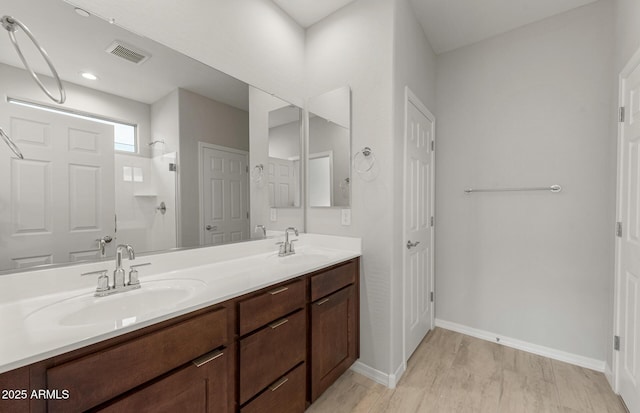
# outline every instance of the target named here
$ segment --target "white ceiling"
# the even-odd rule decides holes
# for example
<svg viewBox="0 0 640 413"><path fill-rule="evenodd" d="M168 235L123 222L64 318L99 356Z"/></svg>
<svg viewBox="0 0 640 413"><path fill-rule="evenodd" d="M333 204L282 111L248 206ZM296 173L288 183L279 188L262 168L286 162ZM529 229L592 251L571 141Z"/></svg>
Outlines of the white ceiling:
<svg viewBox="0 0 640 413"><path fill-rule="evenodd" d="M157 101L179 87L244 110L248 110L248 85L212 68L148 39L138 36L94 16L82 17L75 13L74 7L60 0L2 0L2 15L10 15L22 21L31 31L47 52L63 80L149 104ZM104 49L115 40L119 40L150 53L152 57L139 66L106 53ZM50 74L48 67L23 33L17 32L18 40L29 62L37 73ZM0 31L0 62L22 68L22 64L5 31ZM99 77L99 81L89 81L79 77L82 70L92 72ZM53 91L56 86L50 84Z"/></svg>
<svg viewBox="0 0 640 413"><path fill-rule="evenodd" d="M355 0L272 0L301 26L307 28Z"/></svg>
<svg viewBox="0 0 640 413"><path fill-rule="evenodd" d="M410 0L419 21L436 54L453 50L509 31L596 1L598 0ZM355 0L272 0L305 29Z"/></svg>
<svg viewBox="0 0 640 413"><path fill-rule="evenodd" d="M508 31L596 1L597 0L411 0L417 17L424 31L436 54L453 50L466 45L472 44Z"/></svg>

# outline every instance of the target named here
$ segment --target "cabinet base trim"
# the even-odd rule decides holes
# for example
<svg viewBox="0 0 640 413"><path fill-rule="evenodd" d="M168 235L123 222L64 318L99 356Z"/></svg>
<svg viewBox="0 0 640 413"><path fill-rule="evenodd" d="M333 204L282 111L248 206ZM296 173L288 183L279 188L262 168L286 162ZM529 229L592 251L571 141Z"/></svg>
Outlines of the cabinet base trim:
<svg viewBox="0 0 640 413"><path fill-rule="evenodd" d="M434 324L439 327L495 343L499 339L499 344L509 347L571 364L601 372L605 372L605 362L603 361L575 354L528 342L508 337L444 320L436 319Z"/></svg>

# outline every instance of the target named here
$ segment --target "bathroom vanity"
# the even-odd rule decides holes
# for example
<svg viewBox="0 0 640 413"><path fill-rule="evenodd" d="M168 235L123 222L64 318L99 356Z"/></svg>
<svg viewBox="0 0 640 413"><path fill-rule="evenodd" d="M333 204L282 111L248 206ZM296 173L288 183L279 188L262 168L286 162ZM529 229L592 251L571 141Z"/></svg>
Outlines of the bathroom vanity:
<svg viewBox="0 0 640 413"><path fill-rule="evenodd" d="M257 412L301 412L355 362L359 355L359 295L360 253L356 251L341 251L315 247L287 257L278 257L272 253L256 254L235 260L221 259L216 263L182 271L184 279L194 279L205 270L218 274L212 279L199 275L208 285L201 288L204 292L168 314L155 315L148 320L125 326L104 328L110 332L78 340L82 333L65 345L53 344L56 348L12 362L19 365L0 374L1 411L31 412L118 411ZM271 248L273 241L264 240L235 247ZM155 279L148 277L146 283L178 279L175 271ZM233 263L239 269L231 278L218 272L224 268L231 268ZM270 277L264 278L259 273L259 263ZM42 340L32 334L26 334L24 340ZM228 255L233 246L213 247L228 250L221 255ZM142 291L145 287L145 277L141 277ZM86 308L83 313L94 311Z"/></svg>

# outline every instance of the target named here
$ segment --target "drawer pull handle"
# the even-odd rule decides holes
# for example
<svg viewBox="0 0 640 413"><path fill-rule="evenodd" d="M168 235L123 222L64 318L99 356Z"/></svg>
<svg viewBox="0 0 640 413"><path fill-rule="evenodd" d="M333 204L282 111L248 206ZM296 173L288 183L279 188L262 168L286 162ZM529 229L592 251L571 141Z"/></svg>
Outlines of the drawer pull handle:
<svg viewBox="0 0 640 413"><path fill-rule="evenodd" d="M273 329L275 329L279 327L288 322L288 319L284 319L277 322L270 324L270 327Z"/></svg>
<svg viewBox="0 0 640 413"><path fill-rule="evenodd" d="M270 387L270 389L272 392L275 391L283 385L288 381L288 377L287 379L286 377L282 379L277 383Z"/></svg>
<svg viewBox="0 0 640 413"><path fill-rule="evenodd" d="M213 352L205 355L197 359L192 362L196 367L200 367L224 355L223 351L217 350Z"/></svg>
<svg viewBox="0 0 640 413"><path fill-rule="evenodd" d="M319 306L324 304L328 302L329 301L331 300L328 298L326 298L320 301L315 305L318 305Z"/></svg>
<svg viewBox="0 0 640 413"><path fill-rule="evenodd" d="M276 295L280 293L284 292L288 290L288 287L283 287L281 288L270 292L271 295Z"/></svg>

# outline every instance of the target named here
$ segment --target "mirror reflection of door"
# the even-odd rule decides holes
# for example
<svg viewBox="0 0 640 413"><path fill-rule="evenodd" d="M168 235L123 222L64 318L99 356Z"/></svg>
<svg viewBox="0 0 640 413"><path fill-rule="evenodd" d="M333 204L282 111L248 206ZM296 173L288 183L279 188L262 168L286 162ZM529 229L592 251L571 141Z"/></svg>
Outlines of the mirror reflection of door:
<svg viewBox="0 0 640 413"><path fill-rule="evenodd" d="M199 145L200 155L201 181L201 245L217 245L230 242L236 242L249 239L250 235L249 229L248 156L247 152L201 142Z"/></svg>
<svg viewBox="0 0 640 413"><path fill-rule="evenodd" d="M0 268L18 269L47 264L98 259L103 256L98 240L106 236L114 236L115 203L113 190L103 190L114 186L114 126L3 102L0 106L0 120L23 150L25 160L14 159L6 150L2 152L0 192Z"/></svg>
<svg viewBox="0 0 640 413"><path fill-rule="evenodd" d="M288 105L269 112L268 162L267 171L268 198L270 207L287 208L301 207L300 193L300 151L301 132L300 119L300 109L292 105Z"/></svg>

